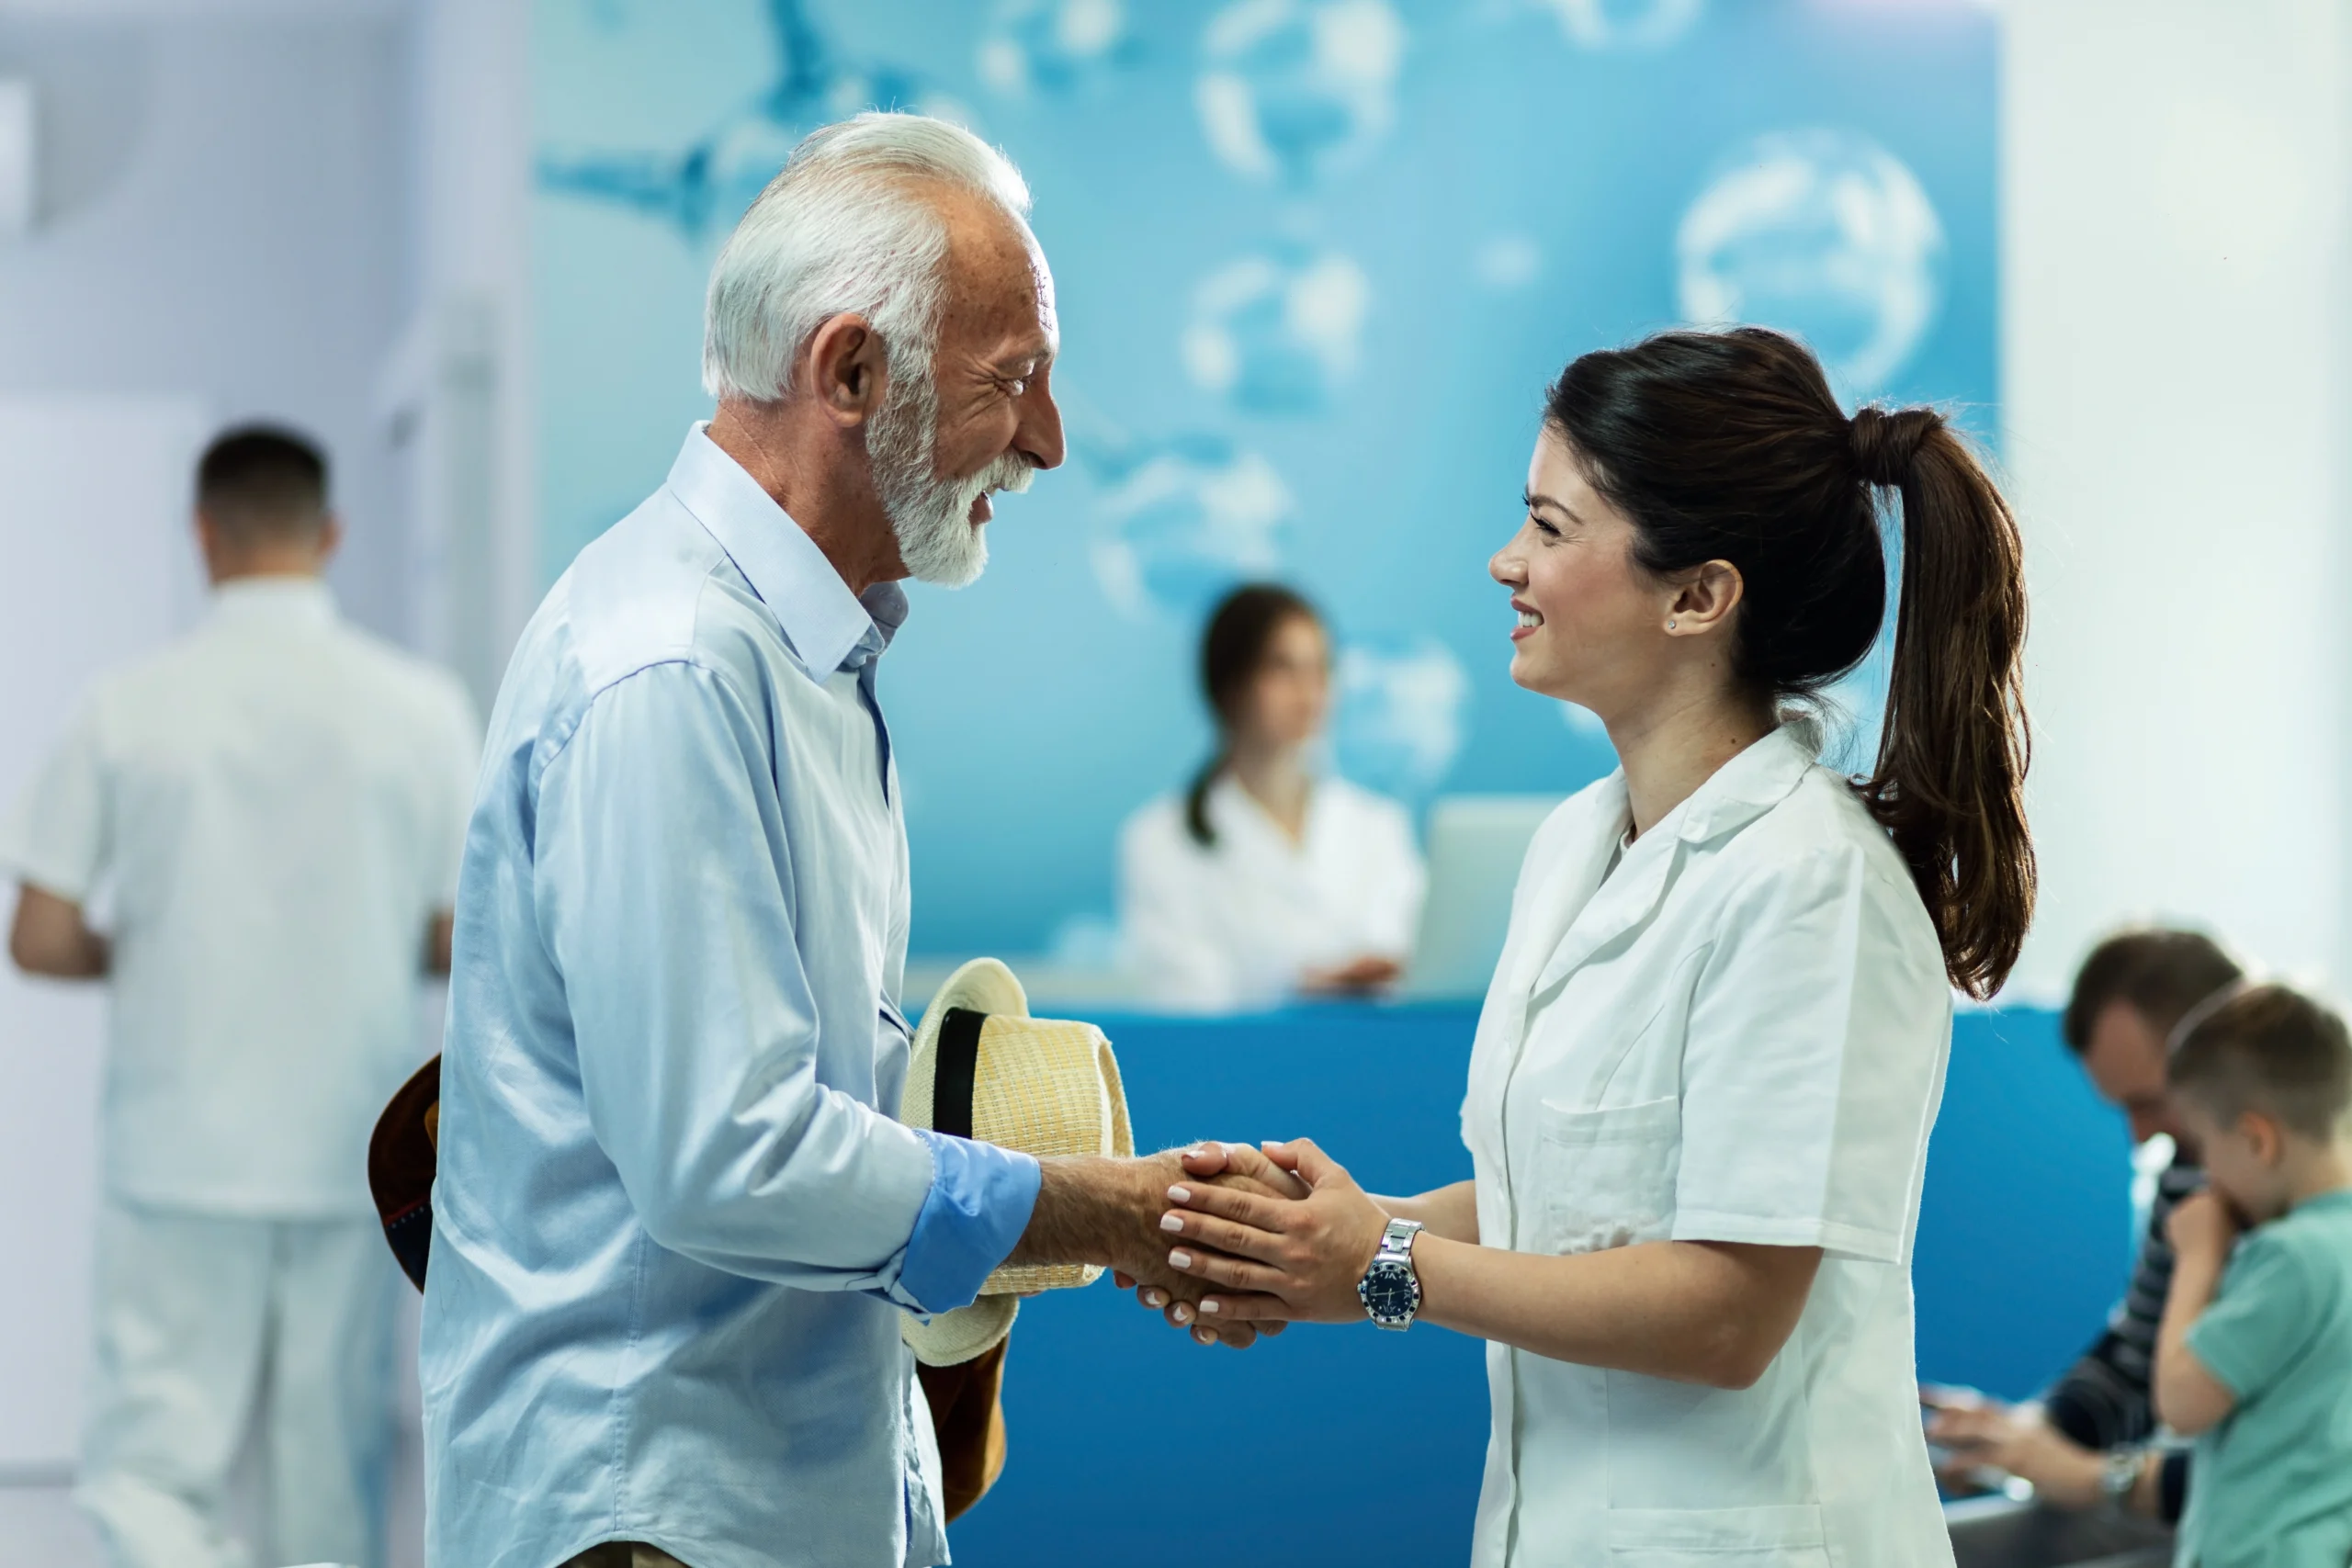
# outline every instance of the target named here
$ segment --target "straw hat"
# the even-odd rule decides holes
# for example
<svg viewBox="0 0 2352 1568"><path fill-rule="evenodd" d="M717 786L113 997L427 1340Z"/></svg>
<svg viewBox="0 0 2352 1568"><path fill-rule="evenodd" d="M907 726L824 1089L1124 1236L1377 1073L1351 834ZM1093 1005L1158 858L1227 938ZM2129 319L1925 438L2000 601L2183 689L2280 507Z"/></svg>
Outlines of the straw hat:
<svg viewBox="0 0 2352 1568"><path fill-rule="evenodd" d="M984 1141L1040 1156L1096 1155L1128 1157L1135 1147L1119 1073L1110 1042L1091 1023L1032 1019L1021 983L1003 964L985 957L968 963L953 975L931 1002L914 1039L899 1119L908 1124ZM1103 1272L1097 1265L1004 1265L989 1276L973 1305L936 1315L928 1325L906 1318L901 1334L922 1361L935 1366L966 1362L1001 1342L1010 1331L1022 1293L1089 1285Z"/></svg>

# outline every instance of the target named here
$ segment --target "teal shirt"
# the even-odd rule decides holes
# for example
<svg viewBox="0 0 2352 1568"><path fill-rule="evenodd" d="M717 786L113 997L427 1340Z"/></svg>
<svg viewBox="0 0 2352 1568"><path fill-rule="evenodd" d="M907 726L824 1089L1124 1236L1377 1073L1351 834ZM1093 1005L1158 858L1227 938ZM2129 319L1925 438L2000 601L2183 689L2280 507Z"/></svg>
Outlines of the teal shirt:
<svg viewBox="0 0 2352 1568"><path fill-rule="evenodd" d="M2176 1568L2342 1568L2352 1560L2352 1190L2314 1197L2240 1239L2214 1299L2187 1334L2189 1350L2235 1395L2233 1414L2198 1439L2187 1512L2180 1528Z"/></svg>

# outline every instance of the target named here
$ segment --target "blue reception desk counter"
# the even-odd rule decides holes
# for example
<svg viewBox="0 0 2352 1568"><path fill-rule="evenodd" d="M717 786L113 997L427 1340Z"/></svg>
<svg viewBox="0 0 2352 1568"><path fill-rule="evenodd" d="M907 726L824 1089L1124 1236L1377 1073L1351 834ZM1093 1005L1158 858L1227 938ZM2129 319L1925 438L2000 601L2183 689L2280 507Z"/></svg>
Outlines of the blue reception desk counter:
<svg viewBox="0 0 2352 1568"><path fill-rule="evenodd" d="M1092 1289L1048 1294L1023 1304L1008 1359L1009 1464L996 1490L950 1532L956 1562L967 1568L1053 1568L1061 1563L1198 1568L1223 1561L1432 1565L1465 1561L1488 1419L1481 1344L1430 1326L1395 1336L1363 1325L1299 1328L1246 1352L1198 1348L1103 1280ZM1914 1267L1922 1376L2023 1397L2058 1371L2094 1336L2124 1280L2130 1256L2129 1150L2120 1120L2094 1100L2045 1012L1962 1014L1931 1154ZM1374 1190L1417 1190L1469 1176L1457 1121L1475 1012L1467 1008L1329 1007L1230 1021L1093 1015L1115 1043L1140 1145L1311 1135ZM1091 1016L1041 1002L1046 1015Z"/></svg>

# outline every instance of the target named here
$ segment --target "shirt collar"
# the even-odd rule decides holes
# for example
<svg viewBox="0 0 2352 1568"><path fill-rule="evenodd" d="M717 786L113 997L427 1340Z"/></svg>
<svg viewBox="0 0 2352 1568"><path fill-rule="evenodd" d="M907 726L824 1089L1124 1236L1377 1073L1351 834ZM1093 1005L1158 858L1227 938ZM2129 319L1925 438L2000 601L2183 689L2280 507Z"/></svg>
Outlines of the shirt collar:
<svg viewBox="0 0 2352 1568"><path fill-rule="evenodd" d="M255 622L315 626L330 625L338 615L334 596L324 581L313 576L299 574L272 574L234 578L216 585L211 592L209 619L218 623L246 624Z"/></svg>
<svg viewBox="0 0 2352 1568"><path fill-rule="evenodd" d="M876 584L860 600L849 588L813 540L741 466L708 439L707 422L693 425L666 480L668 490L721 546L779 626L804 670L814 679L867 664L887 648L909 613L906 596L895 583Z"/></svg>
<svg viewBox="0 0 2352 1568"><path fill-rule="evenodd" d="M1818 724L1807 716L1791 717L1724 764L1677 809L1681 819L1675 835L1687 842L1701 842L1743 827L1787 797L1815 764L1821 746Z"/></svg>

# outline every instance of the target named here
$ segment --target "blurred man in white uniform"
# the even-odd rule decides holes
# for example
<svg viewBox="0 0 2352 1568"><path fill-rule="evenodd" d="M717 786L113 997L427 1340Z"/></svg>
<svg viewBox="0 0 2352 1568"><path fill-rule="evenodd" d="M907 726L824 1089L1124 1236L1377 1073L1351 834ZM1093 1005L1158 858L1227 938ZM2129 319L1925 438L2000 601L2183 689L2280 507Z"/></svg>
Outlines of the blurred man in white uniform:
<svg viewBox="0 0 2352 1568"><path fill-rule="evenodd" d="M20 881L9 952L28 974L106 982L110 998L93 1367L78 1494L119 1568L241 1568L255 1559L222 1522L227 1476L259 1399L269 1505L262 1561L375 1563L382 1558L380 1475L390 1439L391 1274L366 1179L367 1141L378 1111L420 1058L419 980L447 971L454 885L478 761L479 730L469 700L452 678L343 622L320 575L338 542L323 458L300 436L258 427L224 434L206 454L198 473L197 525L215 596L200 626L163 651L101 680L0 835L0 859Z"/></svg>

